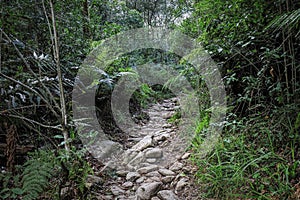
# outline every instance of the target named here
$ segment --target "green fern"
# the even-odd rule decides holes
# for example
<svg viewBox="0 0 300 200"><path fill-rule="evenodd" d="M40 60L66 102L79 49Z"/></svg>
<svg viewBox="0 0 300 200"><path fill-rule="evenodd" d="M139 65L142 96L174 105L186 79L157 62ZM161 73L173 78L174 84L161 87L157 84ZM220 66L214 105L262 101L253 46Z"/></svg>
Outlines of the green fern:
<svg viewBox="0 0 300 200"><path fill-rule="evenodd" d="M0 183L2 183L3 188L0 189L0 199L19 199L21 196L23 200L30 200L37 199L49 184L49 179L51 178L55 163L52 152L42 151L38 151L31 154L31 158L22 166L23 172L21 175L15 175L14 177L12 173L0 174Z"/></svg>
<svg viewBox="0 0 300 200"><path fill-rule="evenodd" d="M52 175L53 169L53 163L49 162L47 162L43 159L38 158L34 159L35 158L28 160L24 165L25 168L22 174L22 181L21 179L22 187L23 199L26 200L30 200L38 198L38 197L44 190L48 185L50 179Z"/></svg>

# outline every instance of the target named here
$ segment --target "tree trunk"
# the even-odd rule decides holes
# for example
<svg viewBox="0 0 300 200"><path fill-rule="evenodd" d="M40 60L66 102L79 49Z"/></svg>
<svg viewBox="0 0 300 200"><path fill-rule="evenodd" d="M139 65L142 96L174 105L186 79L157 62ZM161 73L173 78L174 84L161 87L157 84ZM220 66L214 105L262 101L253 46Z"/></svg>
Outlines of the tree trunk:
<svg viewBox="0 0 300 200"><path fill-rule="evenodd" d="M90 36L89 19L89 7L88 0L83 0L83 8L82 12L83 18L83 37L85 38L89 38Z"/></svg>
<svg viewBox="0 0 300 200"><path fill-rule="evenodd" d="M59 46L57 33L55 16L54 11L53 3L52 0L50 0L51 15L52 21L53 35L54 39L53 50L54 57L57 69L58 80L59 84L60 94L61 114L61 118L62 132L64 139L64 145L66 150L68 151L70 150L69 143L69 139L67 127L68 123L67 122L67 116L64 91L63 85L62 74L60 65L59 50Z"/></svg>

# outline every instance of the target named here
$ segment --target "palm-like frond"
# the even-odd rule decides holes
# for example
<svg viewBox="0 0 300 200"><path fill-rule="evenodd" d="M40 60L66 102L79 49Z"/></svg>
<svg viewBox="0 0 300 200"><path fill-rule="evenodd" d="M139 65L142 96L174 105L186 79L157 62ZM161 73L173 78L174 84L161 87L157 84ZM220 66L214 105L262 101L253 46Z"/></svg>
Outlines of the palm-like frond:
<svg viewBox="0 0 300 200"><path fill-rule="evenodd" d="M299 27L300 21L300 9L299 9L286 13L285 13L277 17L273 20L271 22L266 28L266 30L269 29L273 29L274 31L283 30L291 30L293 29L297 31L296 35L297 37L300 33Z"/></svg>

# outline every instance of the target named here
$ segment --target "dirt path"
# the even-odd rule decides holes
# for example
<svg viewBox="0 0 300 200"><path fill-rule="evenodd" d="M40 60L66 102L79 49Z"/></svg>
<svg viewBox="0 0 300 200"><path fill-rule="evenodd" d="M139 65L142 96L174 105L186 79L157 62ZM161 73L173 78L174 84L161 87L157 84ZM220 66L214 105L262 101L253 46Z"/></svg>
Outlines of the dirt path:
<svg viewBox="0 0 300 200"><path fill-rule="evenodd" d="M154 104L146 110L150 118L149 122L144 125L127 130L132 147L125 152L121 159L119 157L117 162L112 162L116 165L107 165L103 171L107 171L111 175L109 180L102 181L102 186L93 192L97 199L106 200L165 200L188 199L199 199L197 188L194 183L195 168L188 159L190 155L182 146L182 138L178 136L178 127L167 122L167 120L174 114L176 109L179 109L178 103L178 99L174 98L165 100L161 103ZM89 177L91 182L98 182L96 176Z"/></svg>

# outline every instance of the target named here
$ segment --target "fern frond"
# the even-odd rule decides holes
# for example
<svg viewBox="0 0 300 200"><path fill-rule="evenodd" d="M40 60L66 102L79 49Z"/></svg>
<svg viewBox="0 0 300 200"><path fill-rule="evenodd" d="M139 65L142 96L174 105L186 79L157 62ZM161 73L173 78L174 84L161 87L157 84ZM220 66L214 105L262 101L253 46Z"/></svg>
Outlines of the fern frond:
<svg viewBox="0 0 300 200"><path fill-rule="evenodd" d="M23 194L24 194L23 199L28 200L36 199L44 190L48 185L50 177L52 176L53 167L52 163L48 163L44 160L36 159L31 159L26 162L24 166L25 166L25 168L22 174L22 181L21 179Z"/></svg>

